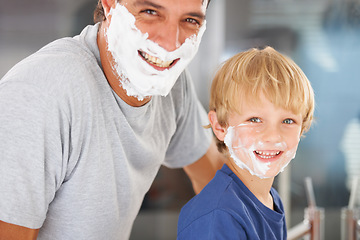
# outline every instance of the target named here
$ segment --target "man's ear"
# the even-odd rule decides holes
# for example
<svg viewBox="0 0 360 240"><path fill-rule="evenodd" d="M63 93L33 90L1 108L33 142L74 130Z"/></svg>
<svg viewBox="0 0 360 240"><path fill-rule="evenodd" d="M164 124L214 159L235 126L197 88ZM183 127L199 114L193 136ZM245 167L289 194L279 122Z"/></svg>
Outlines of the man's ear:
<svg viewBox="0 0 360 240"><path fill-rule="evenodd" d="M220 141L224 141L225 136L227 132L227 129L223 128L218 121L218 119L215 111L211 111L208 113L208 117L212 128L214 133L216 136Z"/></svg>
<svg viewBox="0 0 360 240"><path fill-rule="evenodd" d="M111 8L115 8L117 1L118 0L101 0L104 11L104 12L106 19L108 15L111 9Z"/></svg>

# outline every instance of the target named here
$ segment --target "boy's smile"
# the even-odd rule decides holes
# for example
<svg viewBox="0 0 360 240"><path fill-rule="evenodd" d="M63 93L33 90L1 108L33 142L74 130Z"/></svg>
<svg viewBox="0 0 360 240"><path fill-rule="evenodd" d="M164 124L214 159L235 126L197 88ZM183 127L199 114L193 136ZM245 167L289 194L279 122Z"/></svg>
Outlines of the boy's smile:
<svg viewBox="0 0 360 240"><path fill-rule="evenodd" d="M265 162L274 161L284 152L282 151L266 151L268 150L263 151L259 150L255 150L254 153L259 159L265 161Z"/></svg>

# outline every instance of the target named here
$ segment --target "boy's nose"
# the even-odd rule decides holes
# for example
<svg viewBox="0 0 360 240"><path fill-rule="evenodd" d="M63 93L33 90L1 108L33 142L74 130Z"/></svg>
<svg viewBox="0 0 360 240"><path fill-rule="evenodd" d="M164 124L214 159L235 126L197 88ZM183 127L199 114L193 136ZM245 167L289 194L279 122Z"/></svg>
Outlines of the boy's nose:
<svg viewBox="0 0 360 240"><path fill-rule="evenodd" d="M268 142L277 142L281 140L282 138L281 133L279 128L275 126L267 126L263 131L263 141Z"/></svg>

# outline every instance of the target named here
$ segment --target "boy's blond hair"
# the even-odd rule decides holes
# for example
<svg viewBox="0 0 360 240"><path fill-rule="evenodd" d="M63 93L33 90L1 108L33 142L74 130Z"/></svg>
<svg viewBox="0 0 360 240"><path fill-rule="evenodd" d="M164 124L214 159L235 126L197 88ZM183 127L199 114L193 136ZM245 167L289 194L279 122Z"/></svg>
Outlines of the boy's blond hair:
<svg viewBox="0 0 360 240"><path fill-rule="evenodd" d="M218 121L222 127L228 127L228 118L230 113L235 112L241 114L240 103L244 101L249 101L255 104L259 102L261 93L276 106L289 110L296 114L302 114L303 121L301 134L309 130L313 119L314 107L314 95L313 90L309 81L301 69L297 66L295 62L270 47L267 47L261 50L254 48L236 55L226 61L217 72L213 80L211 89L209 107L209 111L215 111ZM224 142L218 142L218 147L221 152L226 149Z"/></svg>

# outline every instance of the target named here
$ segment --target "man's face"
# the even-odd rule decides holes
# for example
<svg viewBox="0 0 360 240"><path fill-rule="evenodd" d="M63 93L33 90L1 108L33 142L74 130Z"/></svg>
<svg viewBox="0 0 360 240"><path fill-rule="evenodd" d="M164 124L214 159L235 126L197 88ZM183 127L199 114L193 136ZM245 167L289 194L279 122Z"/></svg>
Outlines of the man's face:
<svg viewBox="0 0 360 240"><path fill-rule="evenodd" d="M301 135L302 118L301 114L295 114L288 110L277 107L262 95L260 104L250 105L243 102L241 105L241 114L232 114L229 120L230 126L227 131L224 141L228 148L232 158L237 165L242 169L246 169L252 174L262 178L269 178L274 177L285 168L290 161L294 158Z"/></svg>
<svg viewBox="0 0 360 240"><path fill-rule="evenodd" d="M203 3L203 0L123 0L119 2L127 8L130 13L136 18L135 26L143 33L149 33L149 39L155 42L165 49L170 52L175 50L183 44L186 38L198 33L199 29L202 25L204 23L206 11L206 4L207 0Z"/></svg>
<svg viewBox="0 0 360 240"><path fill-rule="evenodd" d="M107 36L109 49L116 63L114 67L121 79L122 85L129 96L137 96L139 100L146 96L157 95L167 95L176 80L194 56L198 48L203 33L205 29L205 17L207 1L199 0L123 0L119 3L113 5L111 10L109 19L110 23L107 32Z"/></svg>

